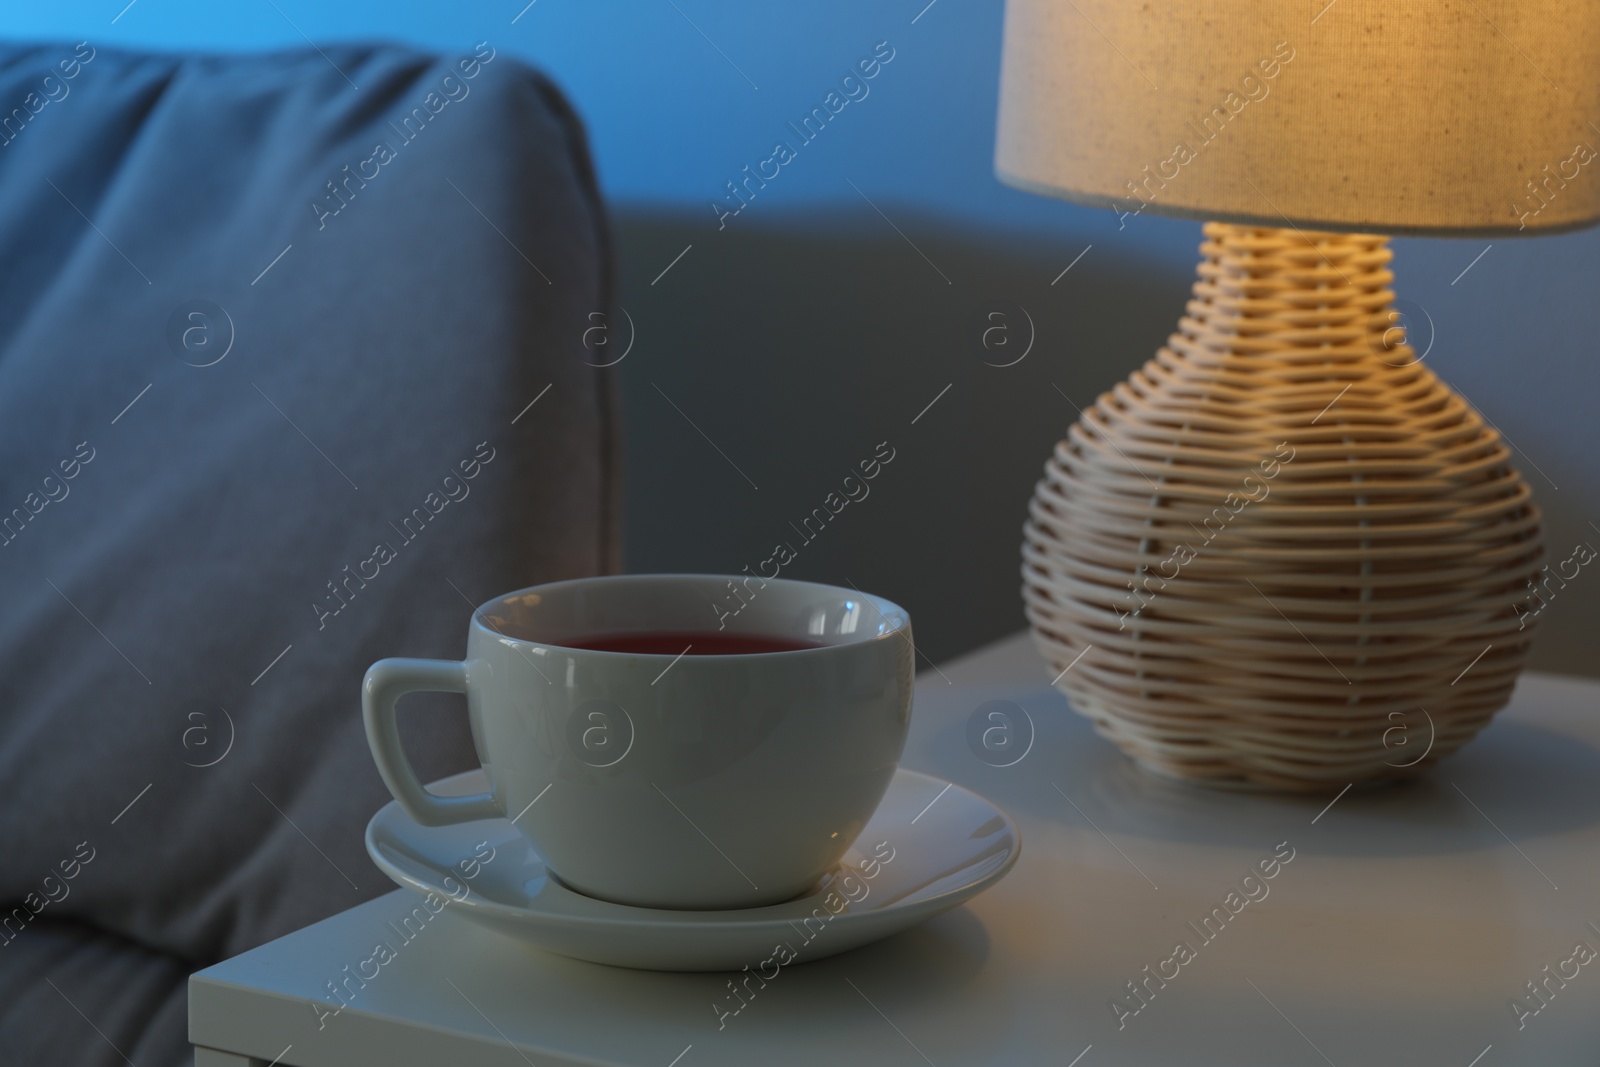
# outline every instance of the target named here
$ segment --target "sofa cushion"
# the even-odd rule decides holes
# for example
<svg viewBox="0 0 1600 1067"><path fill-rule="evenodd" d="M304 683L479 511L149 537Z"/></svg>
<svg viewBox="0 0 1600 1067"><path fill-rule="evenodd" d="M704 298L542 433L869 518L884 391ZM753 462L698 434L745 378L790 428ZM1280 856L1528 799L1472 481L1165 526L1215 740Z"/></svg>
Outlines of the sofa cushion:
<svg viewBox="0 0 1600 1067"><path fill-rule="evenodd" d="M385 655L461 657L470 606L518 586L615 569L617 484L612 387L584 340L610 305L611 266L605 224L579 121L549 81L489 44L444 57L392 46L348 46L260 55L145 55L65 43L0 50L0 467L0 855L0 961L27 961L28 995L0 998L0 1047L51 1031L54 1062L121 1063L107 1044L148 1049L148 1063L178 1062L186 1052L171 1034L155 1049L139 1028L169 1013L130 1010L124 973L163 983L393 888L363 854L364 822L388 798L364 743L358 691L365 667ZM475 763L459 697L418 697L403 726L420 774L437 777ZM121 950L139 955L124 968L73 962ZM149 988L136 1003L167 1004L174 988ZM28 952L55 939L74 952Z"/></svg>

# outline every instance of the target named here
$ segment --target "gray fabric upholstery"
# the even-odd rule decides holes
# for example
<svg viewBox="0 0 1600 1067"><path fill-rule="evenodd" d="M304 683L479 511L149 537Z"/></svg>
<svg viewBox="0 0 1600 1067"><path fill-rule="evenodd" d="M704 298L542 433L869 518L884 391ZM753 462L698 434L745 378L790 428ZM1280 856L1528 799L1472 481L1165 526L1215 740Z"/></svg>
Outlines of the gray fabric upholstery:
<svg viewBox="0 0 1600 1067"><path fill-rule="evenodd" d="M460 657L470 605L517 586L615 569L617 476L610 372L592 367L584 336L612 299L607 233L579 122L551 84L505 53L440 57L383 45L227 57L125 54L65 44L0 48L0 521L0 814L0 1063L185 1063L184 979L189 972L391 889L362 851L364 822L388 798L366 751L358 684L371 661L389 655ZM405 718L407 745L425 778L475 762L458 697L420 698Z"/></svg>

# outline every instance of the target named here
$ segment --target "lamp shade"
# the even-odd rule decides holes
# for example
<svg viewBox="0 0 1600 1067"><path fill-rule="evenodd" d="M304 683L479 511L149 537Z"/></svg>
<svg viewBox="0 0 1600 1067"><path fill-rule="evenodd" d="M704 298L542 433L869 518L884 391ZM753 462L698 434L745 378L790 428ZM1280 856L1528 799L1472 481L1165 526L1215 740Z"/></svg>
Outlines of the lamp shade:
<svg viewBox="0 0 1600 1067"><path fill-rule="evenodd" d="M1600 0L1442 0L1425 4L1374 0L1007 0L996 162L998 176L1011 185L1117 211L1119 221L1144 211L1245 223L1406 234L1493 235L1567 230L1600 219Z"/></svg>

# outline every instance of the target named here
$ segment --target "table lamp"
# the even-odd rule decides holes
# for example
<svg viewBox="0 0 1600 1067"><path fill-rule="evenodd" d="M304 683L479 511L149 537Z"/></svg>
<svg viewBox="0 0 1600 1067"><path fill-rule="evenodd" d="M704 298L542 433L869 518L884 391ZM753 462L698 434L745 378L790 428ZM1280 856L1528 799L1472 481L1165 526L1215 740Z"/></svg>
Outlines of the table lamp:
<svg viewBox="0 0 1600 1067"><path fill-rule="evenodd" d="M1592 0L1470 0L1421 5L1379 0L1253 1L1008 0L995 169L1008 185L1114 210L1119 230L1146 212L1206 219L1196 282L1177 331L1149 362L1087 409L1049 459L1030 506L1023 551L1024 604L1037 641L1076 709L1140 764L1162 775L1225 787L1317 791L1416 775L1469 741L1506 702L1528 653L1542 560L1539 512L1499 433L1424 364L1395 305L1387 234L1505 237L1570 230L1599 220L1600 4ZM1486 299L1508 299L1508 278L1478 278Z"/></svg>

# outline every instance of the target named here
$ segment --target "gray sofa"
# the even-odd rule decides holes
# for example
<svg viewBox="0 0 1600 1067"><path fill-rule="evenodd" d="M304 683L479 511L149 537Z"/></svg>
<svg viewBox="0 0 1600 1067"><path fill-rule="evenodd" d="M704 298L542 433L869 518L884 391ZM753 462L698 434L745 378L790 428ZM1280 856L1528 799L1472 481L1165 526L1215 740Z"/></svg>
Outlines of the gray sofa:
<svg viewBox="0 0 1600 1067"><path fill-rule="evenodd" d="M384 45L235 56L131 54L69 42L0 48L0 723L0 1064L187 1063L185 976L199 968L391 889L362 850L364 821L387 799L363 741L357 688L367 664L386 655L460 656L469 607L509 588L616 569L618 472L613 384L595 345L613 300L607 228L578 119L546 79L487 44L445 57ZM418 697L404 730L423 774L440 776L474 763L458 699Z"/></svg>

